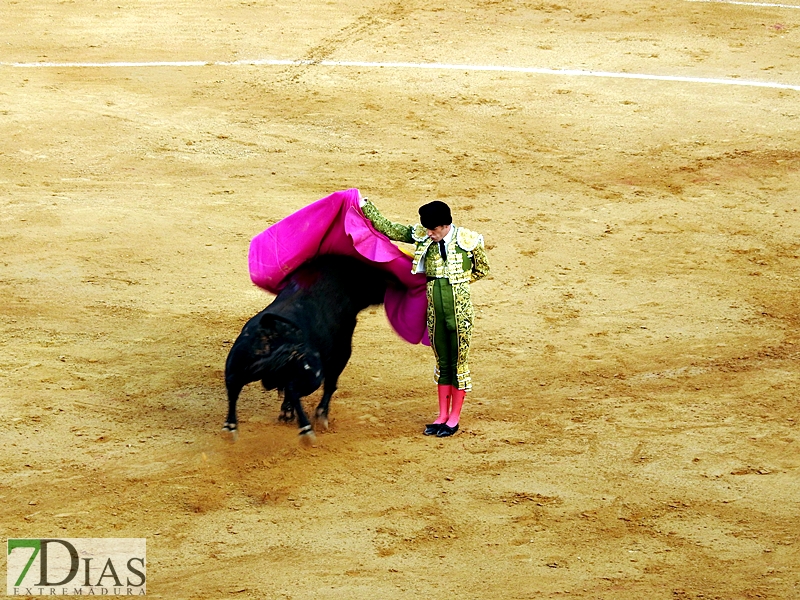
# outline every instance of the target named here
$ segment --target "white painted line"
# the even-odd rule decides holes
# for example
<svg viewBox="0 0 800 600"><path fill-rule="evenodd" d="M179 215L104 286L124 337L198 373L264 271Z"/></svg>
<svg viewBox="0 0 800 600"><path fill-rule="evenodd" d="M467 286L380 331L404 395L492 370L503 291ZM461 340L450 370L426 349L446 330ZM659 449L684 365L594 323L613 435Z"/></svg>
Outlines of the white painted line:
<svg viewBox="0 0 800 600"><path fill-rule="evenodd" d="M686 0L692 2L717 3L761 7L771 7L795 9L800 9L800 5L792 5L772 3L766 3L748 2L733 0Z"/></svg>
<svg viewBox="0 0 800 600"><path fill-rule="evenodd" d="M613 72L566 69L558 69L526 67L459 65L432 63L379 63L336 61L319 61L321 65L329 66L405 68L451 70L512 72L564 76L612 78L699 83L785 89L800 91L800 85L735 79L707 78Z"/></svg>
<svg viewBox="0 0 800 600"><path fill-rule="evenodd" d="M19 68L140 68L163 67L232 66L289 66L316 65L332 67L383 68L390 69L417 69L486 72L504 72L572 77L589 77L676 82L781 89L800 91L800 85L763 81L745 80L733 78L712 78L582 70L527 67L432 63L390 62L385 63L357 61L253 59L253 60L221 61L174 61L152 62L61 63L45 62L23 63L0 63L0 66Z"/></svg>
<svg viewBox="0 0 800 600"><path fill-rule="evenodd" d="M213 63L202 61L161 61L157 62L89 62L85 63L73 62L65 62L61 63L49 62L19 63L0 63L0 66L9 66L17 68L116 68L157 67L174 67L205 66Z"/></svg>

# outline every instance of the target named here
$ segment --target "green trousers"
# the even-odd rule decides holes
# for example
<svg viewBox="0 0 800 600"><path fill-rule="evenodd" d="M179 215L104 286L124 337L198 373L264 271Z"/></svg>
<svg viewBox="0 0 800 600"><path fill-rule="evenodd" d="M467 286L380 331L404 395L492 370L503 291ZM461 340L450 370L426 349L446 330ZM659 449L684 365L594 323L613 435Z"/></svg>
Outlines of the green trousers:
<svg viewBox="0 0 800 600"><path fill-rule="evenodd" d="M467 282L452 284L445 278L437 278L428 280L427 289L428 304L427 311L428 333L437 363L433 380L440 385L451 385L462 390L471 391L472 385L468 361L471 342L474 311L471 300L470 286Z"/></svg>

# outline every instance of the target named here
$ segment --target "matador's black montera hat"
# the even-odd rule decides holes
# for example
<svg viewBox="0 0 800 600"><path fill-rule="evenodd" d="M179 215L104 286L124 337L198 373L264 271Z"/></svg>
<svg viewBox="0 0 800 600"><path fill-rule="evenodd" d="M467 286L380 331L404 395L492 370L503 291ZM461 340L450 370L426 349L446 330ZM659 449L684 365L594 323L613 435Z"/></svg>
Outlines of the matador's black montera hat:
<svg viewBox="0 0 800 600"><path fill-rule="evenodd" d="M436 200L419 207L420 223L427 229L434 229L439 226L444 225L450 225L452 222L451 212L449 207L446 203Z"/></svg>

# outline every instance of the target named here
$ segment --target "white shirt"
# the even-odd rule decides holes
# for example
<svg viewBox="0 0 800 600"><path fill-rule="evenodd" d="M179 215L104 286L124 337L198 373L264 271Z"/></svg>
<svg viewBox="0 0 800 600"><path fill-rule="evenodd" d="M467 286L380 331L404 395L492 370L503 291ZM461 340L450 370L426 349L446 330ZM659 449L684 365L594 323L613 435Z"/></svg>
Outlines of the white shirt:
<svg viewBox="0 0 800 600"><path fill-rule="evenodd" d="M454 234L455 228L454 224L450 223L450 228L446 236L441 240L445 242L445 246L449 245L450 241L451 241ZM416 269L415 273L425 273L425 260L427 251L420 259ZM438 244L438 242L432 242L430 243L434 243Z"/></svg>

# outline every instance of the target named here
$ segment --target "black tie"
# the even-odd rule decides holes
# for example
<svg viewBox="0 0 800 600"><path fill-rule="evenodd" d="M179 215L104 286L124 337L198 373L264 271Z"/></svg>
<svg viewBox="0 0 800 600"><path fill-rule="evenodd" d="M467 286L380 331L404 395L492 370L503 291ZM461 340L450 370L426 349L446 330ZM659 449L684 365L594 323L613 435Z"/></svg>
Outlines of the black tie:
<svg viewBox="0 0 800 600"><path fill-rule="evenodd" d="M437 243L439 244L440 252L442 258L445 263L447 260L447 255L444 240L441 240Z"/></svg>

